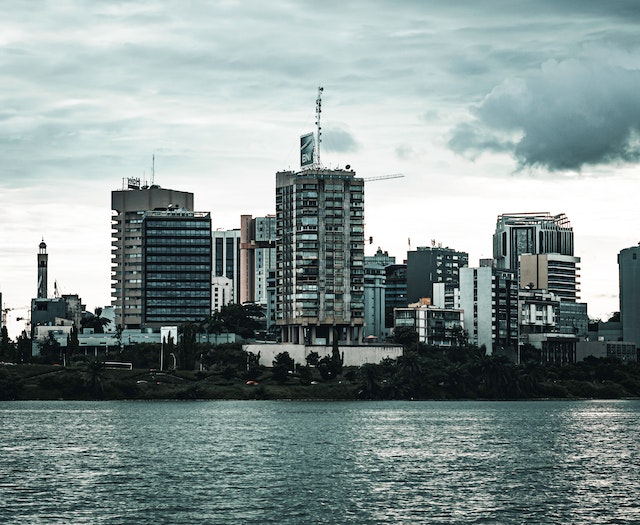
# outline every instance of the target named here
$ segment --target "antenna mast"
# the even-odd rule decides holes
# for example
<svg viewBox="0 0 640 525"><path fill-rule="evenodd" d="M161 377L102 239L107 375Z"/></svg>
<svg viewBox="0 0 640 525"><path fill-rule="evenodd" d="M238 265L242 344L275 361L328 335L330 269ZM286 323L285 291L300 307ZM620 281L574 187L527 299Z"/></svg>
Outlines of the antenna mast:
<svg viewBox="0 0 640 525"><path fill-rule="evenodd" d="M151 181L151 185L154 185L155 173L155 154L152 154L152 162Z"/></svg>
<svg viewBox="0 0 640 525"><path fill-rule="evenodd" d="M318 93L316 101L316 121L315 123L317 128L316 133L315 163L316 168L321 168L320 149L321 143L322 141L321 136L322 136L321 129L321 115L322 99L323 87L319 86L318 89Z"/></svg>

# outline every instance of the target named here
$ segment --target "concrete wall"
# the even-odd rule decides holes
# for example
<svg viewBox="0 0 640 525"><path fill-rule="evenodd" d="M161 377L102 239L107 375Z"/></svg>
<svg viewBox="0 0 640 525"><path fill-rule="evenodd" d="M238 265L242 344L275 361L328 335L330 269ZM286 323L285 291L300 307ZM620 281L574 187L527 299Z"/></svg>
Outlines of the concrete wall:
<svg viewBox="0 0 640 525"><path fill-rule="evenodd" d="M255 354L260 353L260 364L264 366L271 367L274 359L277 354L287 351L296 363L306 364L306 356L312 352L317 352L321 358L325 356L331 356L332 352L332 347L328 346L310 345L300 345L286 343L282 344L250 344L242 346L244 350ZM386 346L368 345L363 345L359 346L339 346L339 350L344 359L344 366L360 366L366 363L378 363L387 358L395 359L403 354L403 348L400 346L384 345Z"/></svg>

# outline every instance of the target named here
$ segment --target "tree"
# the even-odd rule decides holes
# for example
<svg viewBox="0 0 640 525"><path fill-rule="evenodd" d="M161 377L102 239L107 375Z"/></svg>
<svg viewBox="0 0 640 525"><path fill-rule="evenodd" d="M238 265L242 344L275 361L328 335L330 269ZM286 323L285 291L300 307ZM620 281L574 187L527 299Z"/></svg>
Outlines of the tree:
<svg viewBox="0 0 640 525"><path fill-rule="evenodd" d="M368 399L375 399L379 397L381 388L380 385L380 368L377 364L369 363L364 363L358 370L358 377L360 381L360 388L358 392L358 397Z"/></svg>
<svg viewBox="0 0 640 525"><path fill-rule="evenodd" d="M182 335L180 341L176 348L177 358L177 368L187 370L193 370L195 366L196 357L198 353L196 340L198 331L198 327L192 323L187 323L179 327L179 333ZM171 348L164 347L167 352L168 350L167 356L171 352Z"/></svg>
<svg viewBox="0 0 640 525"><path fill-rule="evenodd" d="M273 370L272 368L273 378L277 381L283 383L287 380L289 372L293 370L294 366L294 360L290 357L289 353L285 351L276 355L273 361L272 360Z"/></svg>
<svg viewBox="0 0 640 525"><path fill-rule="evenodd" d="M39 343L40 351L40 357L42 362L50 364L61 361L62 357L61 352L61 346L59 342L55 339L54 334L50 332L47 338Z"/></svg>
<svg viewBox="0 0 640 525"><path fill-rule="evenodd" d="M24 329L17 340L16 362L20 363L25 362L31 358L31 340Z"/></svg>
<svg viewBox="0 0 640 525"><path fill-rule="evenodd" d="M81 320L81 328L89 328L94 330L94 333L104 333L104 329L109 323L110 325L111 320L106 318L101 317L102 309L97 307L95 310L95 314L88 313L84 314Z"/></svg>
<svg viewBox="0 0 640 525"><path fill-rule="evenodd" d="M65 350L65 356L73 356L79 351L79 347L78 330L74 323L72 327L70 332L67 338L67 346Z"/></svg>
<svg viewBox="0 0 640 525"><path fill-rule="evenodd" d="M260 305L252 303L240 304L231 303L222 307L219 314L225 328L227 332L234 333L245 339L249 339L255 337L256 330L264 330L266 325L264 309Z"/></svg>
<svg viewBox="0 0 640 525"><path fill-rule="evenodd" d="M7 361L12 362L15 358L15 346L11 341L8 335L7 326L2 326L0 334L0 361Z"/></svg>
<svg viewBox="0 0 640 525"><path fill-rule="evenodd" d="M401 327L403 326L395 328L394 333L394 343L402 345L406 349L412 348L417 345L419 338L418 334L413 327Z"/></svg>
<svg viewBox="0 0 640 525"><path fill-rule="evenodd" d="M106 376L106 367L104 361L96 359L86 363L83 371L86 385L88 386L93 396L103 393L103 386Z"/></svg>
<svg viewBox="0 0 640 525"><path fill-rule="evenodd" d="M311 351L306 357L305 359L308 366L317 366L320 358L319 353L314 351Z"/></svg>

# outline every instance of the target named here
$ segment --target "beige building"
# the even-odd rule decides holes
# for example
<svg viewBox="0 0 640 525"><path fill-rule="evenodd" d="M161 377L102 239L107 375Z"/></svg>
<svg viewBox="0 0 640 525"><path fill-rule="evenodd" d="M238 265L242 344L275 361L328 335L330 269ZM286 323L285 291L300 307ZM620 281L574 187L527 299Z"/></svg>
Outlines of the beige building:
<svg viewBox="0 0 640 525"><path fill-rule="evenodd" d="M544 254L524 254L520 256L520 284L521 288L544 290L551 292L560 300L575 302L579 297L578 269L579 257L552 253Z"/></svg>

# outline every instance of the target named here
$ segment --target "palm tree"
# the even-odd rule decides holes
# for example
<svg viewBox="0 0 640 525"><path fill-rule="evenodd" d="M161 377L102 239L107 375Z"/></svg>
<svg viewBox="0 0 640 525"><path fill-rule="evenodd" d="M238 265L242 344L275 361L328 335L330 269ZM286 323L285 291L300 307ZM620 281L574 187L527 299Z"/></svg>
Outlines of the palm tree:
<svg viewBox="0 0 640 525"><path fill-rule="evenodd" d="M89 388L93 396L103 392L103 383L106 377L105 373L106 367L104 361L96 359L86 363L84 370L85 383Z"/></svg>
<svg viewBox="0 0 640 525"><path fill-rule="evenodd" d="M369 399L374 399L378 397L380 390L379 377L379 366L372 363L365 363L358 370L358 375L361 381L361 388L358 394L362 397Z"/></svg>

